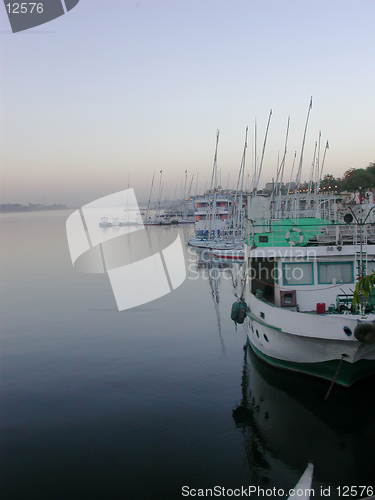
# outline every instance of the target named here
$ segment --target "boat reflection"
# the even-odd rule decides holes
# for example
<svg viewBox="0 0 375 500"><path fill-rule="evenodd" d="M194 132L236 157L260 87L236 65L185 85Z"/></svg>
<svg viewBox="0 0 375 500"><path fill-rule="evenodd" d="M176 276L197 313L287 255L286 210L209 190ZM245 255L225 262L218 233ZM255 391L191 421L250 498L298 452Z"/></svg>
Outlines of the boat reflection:
<svg viewBox="0 0 375 500"><path fill-rule="evenodd" d="M210 254L210 250L207 249L189 248L189 253L195 257L195 272L203 279L207 280L209 284L216 315L218 327L218 330L221 346L224 353L225 349L222 333L220 310L219 306L220 302L220 289L222 280L230 280L233 288L234 293L238 293L239 289L242 285L243 271L243 262L236 262L214 258Z"/></svg>
<svg viewBox="0 0 375 500"><path fill-rule="evenodd" d="M248 343L244 346L244 363L242 381L242 402L233 412L233 417L238 428L243 432L246 455L253 483L260 486L265 485L286 489L295 483L296 478L302 474L308 461L314 462L314 478L313 487L317 497L321 499L320 488L330 486L330 499L339 498L337 486L372 486L374 475L373 471L375 451L375 377L370 377L349 388L334 387L327 401L323 401L328 387L325 381L276 369L257 358Z"/></svg>

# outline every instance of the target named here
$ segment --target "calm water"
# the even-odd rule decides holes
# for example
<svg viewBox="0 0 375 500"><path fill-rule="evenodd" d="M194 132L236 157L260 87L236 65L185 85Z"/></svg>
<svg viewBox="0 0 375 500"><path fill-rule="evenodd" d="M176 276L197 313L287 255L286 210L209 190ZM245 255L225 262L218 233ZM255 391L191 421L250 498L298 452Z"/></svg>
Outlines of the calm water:
<svg viewBox="0 0 375 500"><path fill-rule="evenodd" d="M131 310L118 312L107 275L79 273L72 267L66 241L65 224L69 211L1 215L1 439L1 500L32 499L182 499L182 487L197 488L238 488L252 486L292 489L310 459L315 463L314 491L317 499L321 487L331 488L330 498L340 498L335 489L338 485L370 485L374 483L375 429L375 378L368 379L347 390L335 387L327 402L323 401L330 384L272 369L244 352L246 336L242 327L236 331L229 317L238 268L210 270L202 258L198 263L198 280L193 256L190 252L189 279L171 294ZM163 238L163 231L179 231L185 235L192 227L178 228L149 228L151 237Z"/></svg>

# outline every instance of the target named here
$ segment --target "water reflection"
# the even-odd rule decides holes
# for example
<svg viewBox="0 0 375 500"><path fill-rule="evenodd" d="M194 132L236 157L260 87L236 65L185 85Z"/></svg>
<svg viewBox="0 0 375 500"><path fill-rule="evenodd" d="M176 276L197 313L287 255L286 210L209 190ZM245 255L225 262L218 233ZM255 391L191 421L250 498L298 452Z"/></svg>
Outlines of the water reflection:
<svg viewBox="0 0 375 500"><path fill-rule="evenodd" d="M223 352L225 351L225 347L222 334L221 318L220 313L220 289L222 280L230 280L232 284L234 294L241 293L239 289L242 284L243 270L243 262L233 262L211 257L210 253L208 249L191 249L190 246L188 250L191 257L190 264L193 262L193 268L189 267L189 271L195 272L197 276L208 281L214 306L217 321L219 337Z"/></svg>
<svg viewBox="0 0 375 500"><path fill-rule="evenodd" d="M270 485L278 487L291 487L296 476L301 475L310 459L314 464L314 482L315 490L318 494L321 486L331 485L330 498L339 498L336 487L346 485L352 486L364 485L369 486L373 484L373 458L375 454L375 398L373 397L375 388L375 377L369 378L349 388L334 387L328 400L324 401L327 388L326 382L308 377L282 371L267 364L255 356L250 346L246 344L244 348L244 363L242 379L242 402L232 413L237 427L243 432L246 455L252 480L257 485Z"/></svg>

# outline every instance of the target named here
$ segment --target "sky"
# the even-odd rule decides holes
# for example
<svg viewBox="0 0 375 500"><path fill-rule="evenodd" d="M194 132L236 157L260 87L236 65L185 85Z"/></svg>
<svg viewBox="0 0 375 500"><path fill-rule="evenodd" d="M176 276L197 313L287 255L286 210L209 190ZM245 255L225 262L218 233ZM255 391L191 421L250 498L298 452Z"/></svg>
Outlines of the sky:
<svg viewBox="0 0 375 500"><path fill-rule="evenodd" d="M13 35L5 9L0 8L0 127L0 203L62 203L72 207L79 207L96 199L130 187L134 188L139 202L147 200L155 171L155 199L162 169L163 197L177 198L184 188L186 169L188 185L192 184L192 193L204 191L210 184L217 129L220 133L217 161L222 187L235 187L243 153L246 127L249 127L246 155L246 178L250 183L256 161L259 166L268 117L272 110L259 188L276 177L277 166L283 154L288 116L290 123L284 180L289 181L295 150L299 161L305 124L311 95L314 103L309 117L303 161L302 180L309 180L315 145L321 131L321 161L325 143L329 142L323 173L341 177L348 168L364 168L375 161L375 0L179 0L81 0L70 12L48 23ZM258 126L255 147L255 120Z"/></svg>

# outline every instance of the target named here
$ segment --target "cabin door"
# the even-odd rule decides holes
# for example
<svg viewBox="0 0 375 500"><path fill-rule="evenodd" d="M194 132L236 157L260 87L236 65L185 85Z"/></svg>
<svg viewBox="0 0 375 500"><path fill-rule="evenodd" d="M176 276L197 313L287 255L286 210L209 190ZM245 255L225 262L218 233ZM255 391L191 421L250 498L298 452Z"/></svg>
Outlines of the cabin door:
<svg viewBox="0 0 375 500"><path fill-rule="evenodd" d="M274 304L275 300L275 259L265 258L252 258L249 263L249 271L251 292L255 295L257 290L261 290L262 293L265 300Z"/></svg>

